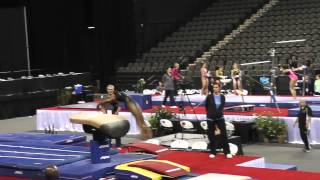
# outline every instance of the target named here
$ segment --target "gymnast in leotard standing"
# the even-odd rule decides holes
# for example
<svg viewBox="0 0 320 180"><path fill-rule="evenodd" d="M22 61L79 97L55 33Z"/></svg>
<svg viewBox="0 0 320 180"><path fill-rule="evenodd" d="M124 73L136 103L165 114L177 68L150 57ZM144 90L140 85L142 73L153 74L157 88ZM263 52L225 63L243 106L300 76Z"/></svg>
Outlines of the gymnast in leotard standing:
<svg viewBox="0 0 320 180"><path fill-rule="evenodd" d="M296 71L302 70L303 68L304 67L299 67L298 69L297 64L298 66L295 56L292 56L289 62L289 67L290 68L286 69L282 67L280 69L283 73L287 73L289 78L290 78L289 85L289 89L291 94L294 99L296 99L296 93L295 86L297 82L298 78Z"/></svg>

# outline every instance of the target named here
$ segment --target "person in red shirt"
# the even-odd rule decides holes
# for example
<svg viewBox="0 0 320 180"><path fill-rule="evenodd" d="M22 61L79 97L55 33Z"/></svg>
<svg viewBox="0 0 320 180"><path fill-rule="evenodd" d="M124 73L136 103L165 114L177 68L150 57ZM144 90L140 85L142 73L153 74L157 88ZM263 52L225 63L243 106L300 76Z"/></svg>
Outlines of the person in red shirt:
<svg viewBox="0 0 320 180"><path fill-rule="evenodd" d="M182 77L179 67L180 69L180 67L179 63L174 63L174 67L172 69L171 73L174 80L175 95L177 95L177 86L178 82L182 80L183 79L183 75Z"/></svg>
<svg viewBox="0 0 320 180"><path fill-rule="evenodd" d="M180 72L180 68L179 70L180 66L179 63L174 63L174 67L172 69L172 75L174 79L174 80L178 81L182 79L183 79L183 77Z"/></svg>

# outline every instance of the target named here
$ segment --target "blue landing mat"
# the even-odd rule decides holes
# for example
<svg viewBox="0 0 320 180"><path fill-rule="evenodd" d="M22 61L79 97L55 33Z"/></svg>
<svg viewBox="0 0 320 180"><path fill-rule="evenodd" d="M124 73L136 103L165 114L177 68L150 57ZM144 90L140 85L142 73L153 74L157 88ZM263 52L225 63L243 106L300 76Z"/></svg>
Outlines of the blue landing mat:
<svg viewBox="0 0 320 180"><path fill-rule="evenodd" d="M45 143L65 145L72 145L81 143L86 141L86 137L85 134L76 134L78 135L72 134L54 134L34 133L0 133L0 142L26 142L41 143Z"/></svg>
<svg viewBox="0 0 320 180"><path fill-rule="evenodd" d="M188 174L180 177L177 177L173 180L188 180L188 179L196 177L200 175L201 174L189 173ZM113 175L109 175L105 177L105 180L119 180L121 179L116 179L116 175L114 173ZM166 178L169 179L171 178Z"/></svg>
<svg viewBox="0 0 320 180"><path fill-rule="evenodd" d="M76 146L58 145L37 143L23 142L0 142L0 175L5 176L15 176L35 178L43 177L43 169L50 165L54 164L59 166L89 158L90 157L90 153L88 148Z"/></svg>
<svg viewBox="0 0 320 180"><path fill-rule="evenodd" d="M312 117L320 117L320 106L311 105L310 108L312 109L313 115ZM291 117L296 117L298 113L299 109L300 108L291 108L293 109L289 109L288 112L288 116Z"/></svg>
<svg viewBox="0 0 320 180"><path fill-rule="evenodd" d="M120 164L126 163L138 160L150 159L154 159L156 157L155 155L147 154L125 153L127 154L119 154L111 155L111 162L109 163L92 164L90 159L87 159L64 165L59 167L60 179L66 180L75 179L80 180L78 179L93 180L101 178L102 178L108 175L108 174L112 174L115 167L116 166Z"/></svg>
<svg viewBox="0 0 320 180"><path fill-rule="evenodd" d="M36 179L40 179L44 177L44 169L50 165L57 165L61 179L100 179L108 174L113 173L114 167L120 164L138 160L148 159L152 159L156 157L156 155L127 153L128 154L119 154L118 151L112 150L111 153L111 163L91 164L89 148L76 146L33 143L29 142L0 142L0 176L13 176Z"/></svg>

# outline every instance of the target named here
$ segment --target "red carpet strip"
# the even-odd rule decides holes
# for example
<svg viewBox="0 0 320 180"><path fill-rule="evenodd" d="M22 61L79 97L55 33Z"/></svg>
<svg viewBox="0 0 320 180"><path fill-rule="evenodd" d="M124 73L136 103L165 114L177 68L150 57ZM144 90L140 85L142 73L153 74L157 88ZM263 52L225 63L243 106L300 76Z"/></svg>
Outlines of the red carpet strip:
<svg viewBox="0 0 320 180"><path fill-rule="evenodd" d="M234 166L237 164L256 159L256 157L242 156L236 156L231 159L227 159L224 155L219 155L212 159L208 158L209 153L192 152L188 152L176 151L176 152L163 155L160 156L156 159L164 159L168 160L188 166L191 168L192 173L202 174L211 173L219 173L236 175L249 176L255 179L264 180L300 180L304 179L313 180L320 180L320 173L306 172L302 171L282 170L259 168L246 167Z"/></svg>
<svg viewBox="0 0 320 180"><path fill-rule="evenodd" d="M279 112L277 108L261 107L255 107L253 111L245 112L226 112L223 114L228 115L236 115L247 116L251 116L255 114L267 115L278 116L288 116L288 109L286 108L279 108ZM197 107L193 109L189 106L186 106L185 109L185 113L188 114L193 114L194 112L197 114L206 114L206 112L205 107L201 106ZM171 108L168 106L164 109L166 109L174 113L184 113L179 111L179 108ZM153 106L153 108L152 109L144 110L144 112L151 113L160 108L159 106Z"/></svg>

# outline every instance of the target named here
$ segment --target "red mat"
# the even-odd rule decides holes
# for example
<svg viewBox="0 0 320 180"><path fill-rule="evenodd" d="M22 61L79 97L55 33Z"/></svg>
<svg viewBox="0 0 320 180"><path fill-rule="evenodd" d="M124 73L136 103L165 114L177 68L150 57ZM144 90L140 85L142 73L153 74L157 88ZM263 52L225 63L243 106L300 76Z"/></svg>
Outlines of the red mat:
<svg viewBox="0 0 320 180"><path fill-rule="evenodd" d="M145 152L149 154L153 154L157 155L165 153L171 153L171 151L166 147L160 145L150 144L152 143L138 142L134 142L136 143L131 143L124 146L121 150L122 153L135 152Z"/></svg>
<svg viewBox="0 0 320 180"><path fill-rule="evenodd" d="M234 166L238 164L253 160L260 158L261 157L247 156L236 156L232 159L228 159L224 156L219 154L213 159L209 158L209 154L204 152L193 152L175 151L171 151L171 153L164 154L157 157L157 159L162 160L169 160L180 164L185 165L191 168L191 171L194 171L196 169L208 168L209 167L210 169L217 166L222 167L227 167Z"/></svg>
<svg viewBox="0 0 320 180"><path fill-rule="evenodd" d="M252 160L256 159L258 157L240 156L236 156L231 159L227 159L224 155L219 155L212 159L208 158L209 153L192 152L188 152L176 151L171 153L159 156L157 159L168 160L190 167L192 173L202 174L211 173L216 173L229 174L236 175L249 176L255 179L264 180L299 180L303 179L312 180L320 180L320 173L316 173L300 171L284 170L280 170L260 168L245 167L235 166L238 164Z"/></svg>
<svg viewBox="0 0 320 180"><path fill-rule="evenodd" d="M184 175L188 174L188 171L179 167L168 163L157 161L142 161L138 162L135 162L128 165L128 166L141 168L144 169L149 170L153 172L167 176L171 177L169 178L175 178Z"/></svg>

